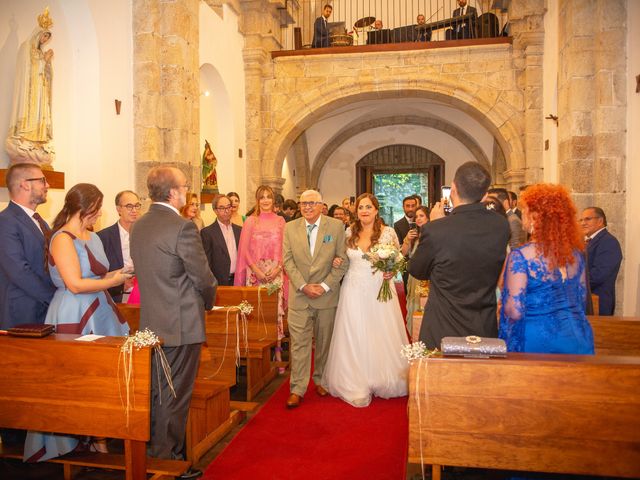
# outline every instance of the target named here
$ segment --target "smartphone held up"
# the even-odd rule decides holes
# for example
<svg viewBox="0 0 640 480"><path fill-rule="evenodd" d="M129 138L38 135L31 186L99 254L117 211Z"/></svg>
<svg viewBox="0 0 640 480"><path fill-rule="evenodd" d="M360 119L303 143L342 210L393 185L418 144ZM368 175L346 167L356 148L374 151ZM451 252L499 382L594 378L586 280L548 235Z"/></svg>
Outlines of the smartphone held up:
<svg viewBox="0 0 640 480"><path fill-rule="evenodd" d="M451 186L441 186L441 201L445 215L449 215L453 209L453 206L451 200Z"/></svg>

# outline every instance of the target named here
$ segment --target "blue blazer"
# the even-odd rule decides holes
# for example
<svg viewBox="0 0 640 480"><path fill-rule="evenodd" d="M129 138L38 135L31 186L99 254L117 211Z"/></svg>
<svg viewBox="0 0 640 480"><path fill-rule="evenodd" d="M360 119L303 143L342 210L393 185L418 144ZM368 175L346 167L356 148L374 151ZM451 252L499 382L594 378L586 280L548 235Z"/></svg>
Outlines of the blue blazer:
<svg viewBox="0 0 640 480"><path fill-rule="evenodd" d="M315 20L314 25L314 34L312 42L312 47L317 48L330 47L330 39L329 30L326 21L322 15Z"/></svg>
<svg viewBox="0 0 640 480"><path fill-rule="evenodd" d="M115 224L100 231L97 234L101 240L109 263L108 267L109 271L115 270L123 268L124 264L122 254L122 249L118 224L117 221ZM122 284L108 290L115 303L121 303L124 289L124 285Z"/></svg>
<svg viewBox="0 0 640 480"><path fill-rule="evenodd" d="M45 261L44 256L45 242L43 234L33 221L17 204L10 202L7 208L0 213L0 328L5 329L24 323L44 323L48 307L56 289L44 267Z"/></svg>
<svg viewBox="0 0 640 480"><path fill-rule="evenodd" d="M226 243L218 222L217 220L210 225L202 229L200 233L209 266L219 285L228 286L233 286L233 282L229 282L230 270L230 259ZM232 224L233 231L237 248L239 244L241 229L238 225Z"/></svg>
<svg viewBox="0 0 640 480"><path fill-rule="evenodd" d="M620 245L617 239L605 229L587 244L588 271L591 291L599 296L599 314L608 316L613 315L615 307L615 283L622 259L622 253Z"/></svg>

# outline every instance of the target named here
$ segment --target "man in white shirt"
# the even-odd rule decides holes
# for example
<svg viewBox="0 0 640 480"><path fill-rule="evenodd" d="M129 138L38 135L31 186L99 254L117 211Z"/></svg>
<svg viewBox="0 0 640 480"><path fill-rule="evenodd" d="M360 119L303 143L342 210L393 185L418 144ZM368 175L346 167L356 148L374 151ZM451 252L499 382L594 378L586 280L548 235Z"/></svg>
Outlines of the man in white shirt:
<svg viewBox="0 0 640 480"><path fill-rule="evenodd" d="M219 285L228 286L234 286L234 277L236 269L238 248L241 231L241 227L231 222L232 212L232 207L230 198L221 194L213 199L212 206L218 218L212 224L202 229L200 233L204 248L210 268L214 275Z"/></svg>
<svg viewBox="0 0 640 480"><path fill-rule="evenodd" d="M133 271L133 263L130 256L129 235L131 228L138 218L142 206L138 196L134 191L126 190L116 194L115 201L116 209L120 219L113 225L102 230L97 233L101 240L110 265L108 270L113 270L123 268L127 271ZM126 283L108 290L109 291L115 303L126 303L129 295L133 286L133 279L124 281Z"/></svg>

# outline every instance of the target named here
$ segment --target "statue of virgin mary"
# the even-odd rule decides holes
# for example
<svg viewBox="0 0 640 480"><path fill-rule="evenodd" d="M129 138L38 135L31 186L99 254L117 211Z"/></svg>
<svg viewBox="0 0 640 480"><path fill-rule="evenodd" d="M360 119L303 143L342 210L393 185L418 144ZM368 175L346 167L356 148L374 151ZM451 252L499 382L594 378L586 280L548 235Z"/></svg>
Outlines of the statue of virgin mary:
<svg viewBox="0 0 640 480"><path fill-rule="evenodd" d="M38 16L38 25L29 38L20 47L18 54L11 121L8 135L5 146L12 163L34 163L46 169L50 169L55 156L52 144L52 111L51 107L52 65L53 51L50 49L45 51L43 47L51 38L50 28L53 24L47 7L44 12Z"/></svg>

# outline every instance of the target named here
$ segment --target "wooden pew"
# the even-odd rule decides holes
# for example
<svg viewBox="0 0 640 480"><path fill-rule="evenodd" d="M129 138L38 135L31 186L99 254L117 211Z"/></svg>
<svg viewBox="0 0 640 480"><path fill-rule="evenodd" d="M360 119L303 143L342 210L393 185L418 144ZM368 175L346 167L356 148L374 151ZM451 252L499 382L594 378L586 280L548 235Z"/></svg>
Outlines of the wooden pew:
<svg viewBox="0 0 640 480"><path fill-rule="evenodd" d="M593 330L595 347L597 355L613 355L640 356L640 318L636 317L591 316L587 316Z"/></svg>
<svg viewBox="0 0 640 480"><path fill-rule="evenodd" d="M514 354L504 359L475 359L434 357L414 362L410 368L409 393L409 463L433 464L433 478L439 479L441 465L527 471L624 477L640 477L640 357Z"/></svg>
<svg viewBox="0 0 640 480"><path fill-rule="evenodd" d="M0 427L124 439L125 455L99 454L70 454L51 461L64 464L65 480L72 477L72 467L77 465L126 470L126 479L138 480L147 479L147 472L154 473L154 479L179 475L188 469L190 462L146 459L146 443L150 437L150 349L134 350L131 393L135 400L129 412L128 423L121 397L126 395L118 363L123 337L106 337L93 342L76 342L77 335L58 334L41 339L0 336ZM6 457L21 458L22 452L4 448L1 454Z"/></svg>
<svg viewBox="0 0 640 480"><path fill-rule="evenodd" d="M255 315L250 315L247 322L247 334L245 338L243 326L238 331L235 312L227 313L228 309L207 311L205 317L208 347L226 362L234 364L236 357L236 345L239 337L240 347L240 363L246 365L246 375L247 385L246 400L251 401L259 391L271 381L276 376L276 370L271 360L271 349L276 346L276 339L265 336L264 329L255 325L259 323Z"/></svg>
<svg viewBox="0 0 640 480"><path fill-rule="evenodd" d="M186 441L187 459L195 463L230 430L244 418L245 413L237 409L231 410L230 389L236 382L236 370L232 354L224 356L223 349L209 347L217 342L216 336L207 331L207 340L202 348L199 368L193 391L187 426ZM118 304L118 308L128 323L132 332L138 331L140 320L140 305Z"/></svg>
<svg viewBox="0 0 640 480"><path fill-rule="evenodd" d="M254 306L254 311L250 316L250 338L254 339L270 339L277 340L278 295L275 293L269 296L264 288L258 292L258 287L238 287L221 286L217 287L216 305L221 306L239 305L244 299ZM258 311L259 304L261 306L263 319L259 317ZM284 331L287 332L287 325L285 320Z"/></svg>

